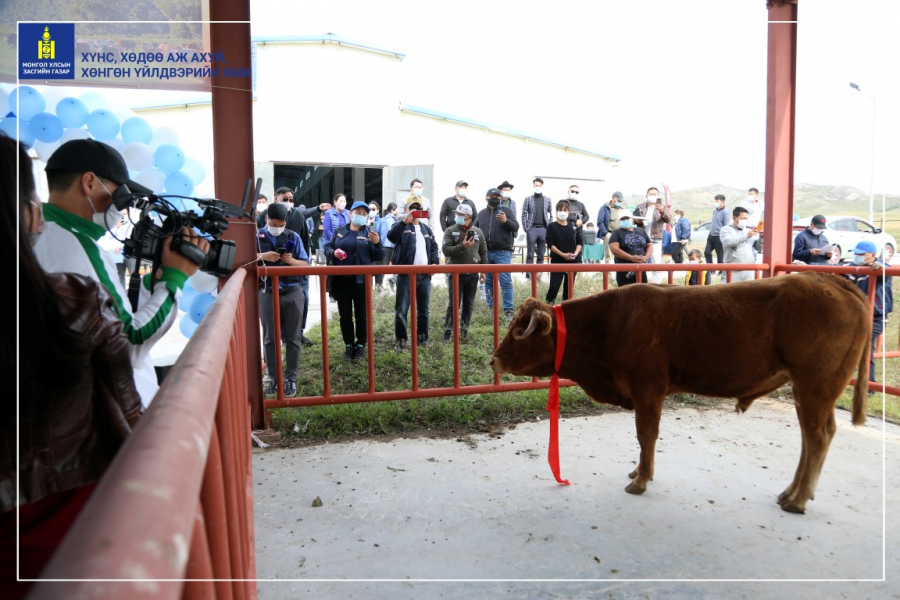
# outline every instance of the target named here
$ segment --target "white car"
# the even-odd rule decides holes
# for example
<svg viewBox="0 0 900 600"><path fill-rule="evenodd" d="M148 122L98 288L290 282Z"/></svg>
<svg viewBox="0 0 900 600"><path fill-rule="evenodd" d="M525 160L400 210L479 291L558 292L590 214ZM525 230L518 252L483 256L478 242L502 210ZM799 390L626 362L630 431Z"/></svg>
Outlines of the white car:
<svg viewBox="0 0 900 600"><path fill-rule="evenodd" d="M853 249L858 242L865 240L873 242L879 254L879 260L886 264L890 264L897 248L897 241L892 235L885 233L880 229L875 227L866 220L859 217L824 215L826 220L826 229L824 234L829 243L836 246L837 250L833 255L831 262L835 263L842 259L853 259ZM811 221L811 217L794 220L792 240L797 234L808 226Z"/></svg>
<svg viewBox="0 0 900 600"><path fill-rule="evenodd" d="M691 234L690 243L701 248L705 248L711 226L711 221L706 221L693 228Z"/></svg>

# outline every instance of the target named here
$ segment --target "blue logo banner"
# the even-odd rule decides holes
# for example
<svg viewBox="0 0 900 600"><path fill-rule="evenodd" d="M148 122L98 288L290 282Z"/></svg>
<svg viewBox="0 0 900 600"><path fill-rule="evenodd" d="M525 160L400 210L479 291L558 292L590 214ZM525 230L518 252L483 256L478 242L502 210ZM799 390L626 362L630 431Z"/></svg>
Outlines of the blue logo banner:
<svg viewBox="0 0 900 600"><path fill-rule="evenodd" d="M19 69L18 75L20 79L74 79L75 71L75 27L73 23L20 23L18 33Z"/></svg>

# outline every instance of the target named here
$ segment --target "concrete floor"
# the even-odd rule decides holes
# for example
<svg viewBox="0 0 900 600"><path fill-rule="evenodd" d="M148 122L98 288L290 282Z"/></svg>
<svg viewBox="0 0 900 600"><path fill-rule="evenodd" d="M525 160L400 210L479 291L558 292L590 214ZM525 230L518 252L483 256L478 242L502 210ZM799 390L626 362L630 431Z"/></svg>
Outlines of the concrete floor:
<svg viewBox="0 0 900 600"><path fill-rule="evenodd" d="M556 485L546 462L547 420L519 425L500 434L453 439L400 439L387 442L370 440L292 449L254 451L254 492L259 590L261 599L301 598L586 598L900 598L900 529L895 513L883 518L885 505L896 506L900 486L896 476L888 478L886 494L882 484L884 445L890 474L895 474L900 447L900 428L872 420L863 428L852 428L846 412L838 411L838 428L815 497L802 517L781 511L774 499L792 479L800 454L800 433L791 405L766 399L739 416L726 405L712 410L681 409L664 412L657 452L656 475L646 494L638 497L623 492L639 452L631 412L564 420L560 425L562 475L573 483L567 487ZM318 496L323 506L311 506Z"/></svg>

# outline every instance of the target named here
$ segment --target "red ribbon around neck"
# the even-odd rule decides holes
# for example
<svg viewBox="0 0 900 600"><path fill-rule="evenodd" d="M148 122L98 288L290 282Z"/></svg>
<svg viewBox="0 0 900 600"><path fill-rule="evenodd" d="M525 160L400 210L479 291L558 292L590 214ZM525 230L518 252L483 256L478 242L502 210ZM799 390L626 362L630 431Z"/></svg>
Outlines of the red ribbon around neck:
<svg viewBox="0 0 900 600"><path fill-rule="evenodd" d="M560 399L559 392L559 370L566 342L566 326L562 306L555 304L554 309L557 320L557 339L554 370L549 391L547 409L550 413L550 437L548 453L548 461L554 476L557 482L564 485L569 485L569 481L560 478L558 426Z"/></svg>

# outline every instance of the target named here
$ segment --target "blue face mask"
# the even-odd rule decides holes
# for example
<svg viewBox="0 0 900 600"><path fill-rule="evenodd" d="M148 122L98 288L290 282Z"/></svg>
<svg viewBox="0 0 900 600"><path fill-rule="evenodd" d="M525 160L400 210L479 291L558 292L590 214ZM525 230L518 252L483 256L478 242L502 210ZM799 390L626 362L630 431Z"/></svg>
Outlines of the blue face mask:
<svg viewBox="0 0 900 600"><path fill-rule="evenodd" d="M854 255L853 261L853 265L860 266L865 264L865 256L863 255Z"/></svg>
<svg viewBox="0 0 900 600"><path fill-rule="evenodd" d="M353 214L352 217L352 224L353 224L359 227L362 227L366 225L369 217L363 215Z"/></svg>
<svg viewBox="0 0 900 600"><path fill-rule="evenodd" d="M631 220L621 220L620 223L620 227L626 229L631 228L633 223Z"/></svg>
<svg viewBox="0 0 900 600"><path fill-rule="evenodd" d="M461 226L465 224L466 220L466 218L462 216L456 214L455 218L455 222L456 224Z"/></svg>

